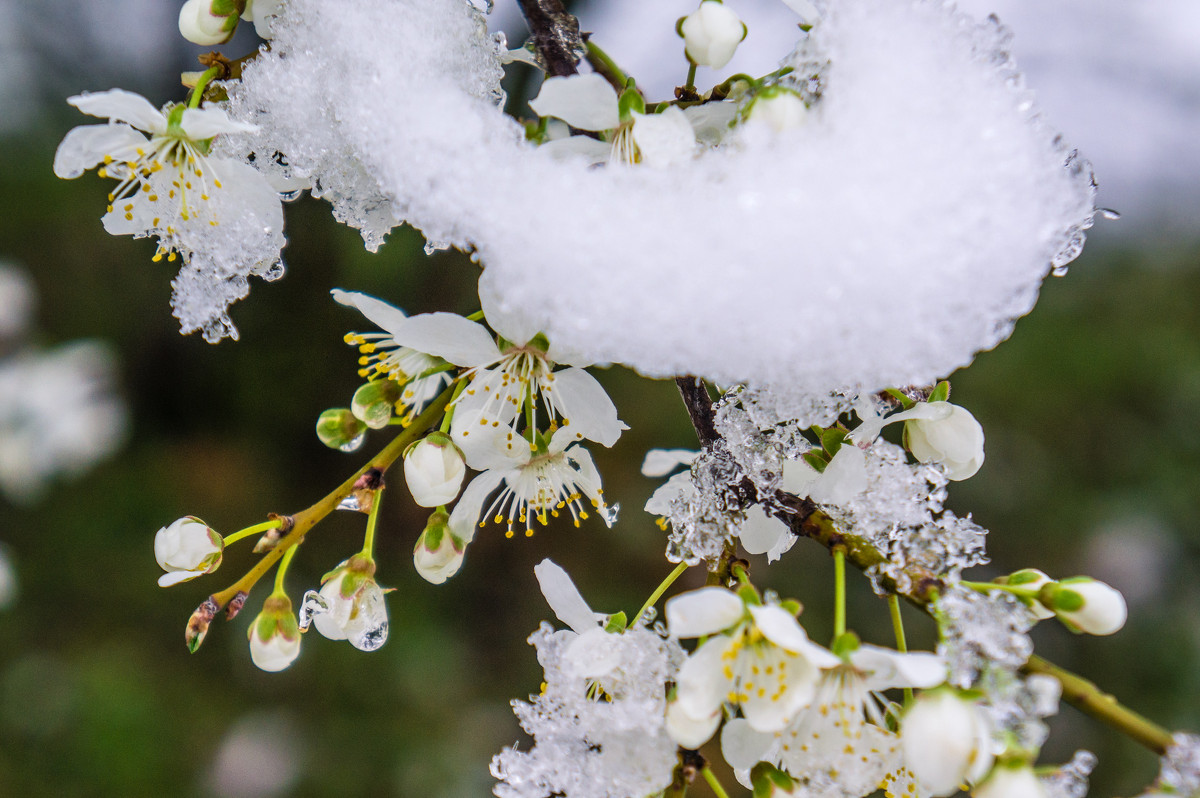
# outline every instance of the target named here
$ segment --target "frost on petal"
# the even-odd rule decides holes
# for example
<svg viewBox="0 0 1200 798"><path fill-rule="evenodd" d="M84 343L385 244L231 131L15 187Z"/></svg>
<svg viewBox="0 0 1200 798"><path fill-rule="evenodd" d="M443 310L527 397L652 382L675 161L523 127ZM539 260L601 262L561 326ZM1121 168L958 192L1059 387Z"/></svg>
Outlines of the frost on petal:
<svg viewBox="0 0 1200 798"><path fill-rule="evenodd" d="M144 146L147 140L145 136L124 124L78 126L69 131L57 149L53 165L54 174L61 178L71 179L79 177L85 171L101 163L107 155L117 160L124 160L123 156L133 152L138 146Z"/></svg>
<svg viewBox="0 0 1200 798"><path fill-rule="evenodd" d="M684 498L694 495L695 491L690 472L682 472L673 476L654 491L644 506L645 512L660 516L668 516L671 512L671 504L677 499Z"/></svg>
<svg viewBox="0 0 1200 798"><path fill-rule="evenodd" d="M675 596L666 603L665 614L669 630L673 637L690 638L713 634L729 628L742 620L746 608L738 594L724 588L712 586Z"/></svg>
<svg viewBox="0 0 1200 798"><path fill-rule="evenodd" d="M570 76L548 77L543 83L537 97L529 103L532 110L540 116L555 117L578 129L592 131L601 131L615 128L620 122L617 93L605 78L597 73Z"/></svg>
<svg viewBox="0 0 1200 798"><path fill-rule="evenodd" d="M406 314L401 310L387 303L363 293L346 291L341 289L332 289L331 296L340 304L357 309L370 321L385 331L394 334L407 318Z"/></svg>
<svg viewBox="0 0 1200 798"><path fill-rule="evenodd" d="M709 146L715 146L721 143L729 132L738 112L738 104L733 102L709 102L682 109L693 130L694 138L702 144Z"/></svg>
<svg viewBox="0 0 1200 798"><path fill-rule="evenodd" d="M67 102L86 114L109 119L114 122L125 122L141 130L152 133L162 133L166 128L166 119L163 114L141 95L121 89L113 89L100 92L88 92L68 98Z"/></svg>
<svg viewBox="0 0 1200 798"><path fill-rule="evenodd" d="M548 559L544 559L533 569L544 597L557 618L576 632L581 634L597 627L598 623L596 617L565 570Z"/></svg>
<svg viewBox="0 0 1200 798"><path fill-rule="evenodd" d="M591 628L581 632L569 645L565 653L565 659L569 667L577 674L586 678L600 678L612 672L621 663L621 653L619 647L614 644L614 636L597 626Z"/></svg>
<svg viewBox="0 0 1200 798"><path fill-rule="evenodd" d="M492 335L481 325L456 314L443 312L436 312L409 317L403 328L392 335L397 343L424 353L440 357L453 364L461 366L474 366L490 364L498 359L500 354Z"/></svg>

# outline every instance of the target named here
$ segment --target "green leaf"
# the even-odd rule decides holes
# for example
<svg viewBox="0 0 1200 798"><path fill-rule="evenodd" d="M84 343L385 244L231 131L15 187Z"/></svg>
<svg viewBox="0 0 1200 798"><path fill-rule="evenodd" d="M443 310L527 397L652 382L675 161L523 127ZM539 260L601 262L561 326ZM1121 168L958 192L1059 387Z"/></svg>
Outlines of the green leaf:
<svg viewBox="0 0 1200 798"><path fill-rule="evenodd" d="M802 457L806 463L807 463L819 473L823 473L828 465L828 461L823 452L810 451L803 454Z"/></svg>
<svg viewBox="0 0 1200 798"><path fill-rule="evenodd" d="M943 380L936 385L930 394L928 402L948 401L950 394L950 382Z"/></svg>
<svg viewBox="0 0 1200 798"><path fill-rule="evenodd" d="M832 459L840 449L848 433L847 430L835 426L824 431L821 436L821 442L822 446Z"/></svg>

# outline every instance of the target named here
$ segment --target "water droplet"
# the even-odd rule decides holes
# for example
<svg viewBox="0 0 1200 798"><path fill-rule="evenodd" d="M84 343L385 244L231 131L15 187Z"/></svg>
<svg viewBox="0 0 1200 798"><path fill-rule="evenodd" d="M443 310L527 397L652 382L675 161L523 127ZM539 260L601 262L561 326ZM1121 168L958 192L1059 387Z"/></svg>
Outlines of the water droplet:
<svg viewBox="0 0 1200 798"><path fill-rule="evenodd" d="M1098 208L1097 213L1103 218L1109 220L1118 220L1121 218L1121 214L1117 210L1106 208Z"/></svg>
<svg viewBox="0 0 1200 798"><path fill-rule="evenodd" d="M353 452L359 449L365 441L366 434L365 432L352 440L338 447L339 451L346 452Z"/></svg>
<svg viewBox="0 0 1200 798"><path fill-rule="evenodd" d="M604 521L608 527L612 527L616 523L620 509L620 503L614 503L614 504L602 506L599 511Z"/></svg>
<svg viewBox="0 0 1200 798"><path fill-rule="evenodd" d="M315 590L309 590L303 596L298 615L300 631L306 632L311 625L314 618L319 615L328 613L330 609L326 600Z"/></svg>
<svg viewBox="0 0 1200 798"><path fill-rule="evenodd" d="M336 509L357 512L362 512L362 508L357 497L357 495L352 493L344 498L338 505Z"/></svg>
<svg viewBox="0 0 1200 798"><path fill-rule="evenodd" d="M386 605L382 590L372 582L367 584L356 602L356 614L345 627L347 638L354 647L363 651L375 651L386 642L389 628Z"/></svg>

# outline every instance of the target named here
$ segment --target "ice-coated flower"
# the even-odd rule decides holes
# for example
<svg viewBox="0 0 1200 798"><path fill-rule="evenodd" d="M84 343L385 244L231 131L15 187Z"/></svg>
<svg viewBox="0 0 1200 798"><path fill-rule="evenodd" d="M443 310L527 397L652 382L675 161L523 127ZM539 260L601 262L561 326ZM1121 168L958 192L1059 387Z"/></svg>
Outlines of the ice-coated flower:
<svg viewBox="0 0 1200 798"><path fill-rule="evenodd" d="M808 117L808 109L798 93L784 87L773 86L765 89L757 94L746 107L744 119L747 124L764 126L778 133L804 125Z"/></svg>
<svg viewBox="0 0 1200 798"><path fill-rule="evenodd" d="M947 674L944 660L929 652L901 653L870 645L859 645L832 665L824 665L810 702L806 702L785 729L767 730L756 727L749 717L728 722L722 734L722 749L727 761L737 770L746 770L761 760L780 765L793 776L831 781L840 787L843 795L868 795L887 782L893 794L903 795L911 777L904 765L899 737L885 727L883 713L873 693L896 687L930 688L943 682Z"/></svg>
<svg viewBox="0 0 1200 798"><path fill-rule="evenodd" d="M446 370L446 361L397 343L395 335L408 321L406 314L400 309L362 293L333 289L330 294L340 304L357 309L368 319L385 331L378 333L348 333L345 338L347 343L358 347L361 354L359 376L373 378L386 378L402 388L397 401L406 410L402 420L409 421L422 411L428 403L438 395L452 377Z"/></svg>
<svg viewBox="0 0 1200 798"><path fill-rule="evenodd" d="M901 741L905 765L913 775L924 792L934 796L948 796L956 793L962 783L975 783L988 772L994 759L991 750L992 724L988 715L978 702L969 699L950 689L938 689L923 693L904 714L901 727Z"/></svg>
<svg viewBox="0 0 1200 798"><path fill-rule="evenodd" d="M747 509L745 519L735 532L746 552L753 555L766 554L769 562L774 562L794 545L797 539L783 522L766 512L760 504ZM660 526L666 526L665 517L671 513L671 505L677 499L686 499L696 493L690 471L682 471L672 476L652 494L644 506L644 511L660 517ZM700 453L693 450L648 450L642 466L643 475L651 477L663 476L680 465L691 464Z"/></svg>
<svg viewBox="0 0 1200 798"><path fill-rule="evenodd" d="M974 798L1049 798L1049 794L1041 781L1028 764L1000 765L996 766L986 780L973 791Z"/></svg>
<svg viewBox="0 0 1200 798"><path fill-rule="evenodd" d="M248 630L249 646L252 660L257 667L267 672L278 672L288 667L299 655L301 643L299 626L290 601L285 594L274 594L265 601L263 609L251 624Z"/></svg>
<svg viewBox="0 0 1200 798"><path fill-rule="evenodd" d="M466 369L467 386L455 402L451 436L472 468L488 468L493 446L490 431L506 432L510 444L521 440L516 428L527 402L540 399L550 416L550 429L570 430L564 441L592 440L610 447L627 427L618 419L615 406L597 380L579 366L588 364L568 352L556 350L523 315L511 313L498 304L486 280L481 279L479 296L485 316L500 337L496 338L482 325L452 313L421 314L402 320L396 319L387 327L397 345L435 356ZM534 404L533 428L540 429ZM554 368L560 363L572 366L555 372Z"/></svg>
<svg viewBox="0 0 1200 798"><path fill-rule="evenodd" d="M224 544L222 536L198 518L188 516L176 520L156 533L154 544L155 555L159 565L167 572L157 580L160 586L167 587L215 571L222 562Z"/></svg>
<svg viewBox="0 0 1200 798"><path fill-rule="evenodd" d="M530 107L541 116L560 119L578 130L609 133L606 141L579 135L549 141L541 146L554 156L583 156L592 163L639 164L656 167L664 167L690 160L696 151L696 137L688 117L675 105L658 114L645 114L632 110L623 117L620 100L614 88L598 73L587 73L578 75L550 77L544 81L537 97L530 102Z"/></svg>
<svg viewBox="0 0 1200 798"><path fill-rule="evenodd" d="M665 614L671 636L678 638L710 636L685 662L678 675L676 700L683 715L698 722L711 718L726 702L740 707L748 723L756 730L766 732L781 731L796 712L814 698L822 667L831 667L841 661L832 653L810 641L792 613L778 605L747 604L740 595L721 587L709 587L676 596L666 603Z"/></svg>
<svg viewBox="0 0 1200 798"><path fill-rule="evenodd" d="M884 417L880 416L865 418L862 424L848 435L859 445L867 445L876 437L884 426L901 421L905 421L904 434L905 447L922 463L935 462L944 466L947 478L953 481L961 481L973 476L984 463L984 434L981 426L968 410L945 401L917 402L908 409Z"/></svg>
<svg viewBox="0 0 1200 798"><path fill-rule="evenodd" d="M86 114L110 119L109 124L80 126L70 130L55 152L54 174L70 180L99 165L99 176L115 178L119 183L109 196L109 208L102 221L110 235L158 235L160 239L156 260L165 255L174 260L176 250L189 254L214 227L253 218L267 240L274 240L284 226L279 196L260 173L246 163L208 155L210 142L215 136L253 132L256 127L230 119L221 108L189 108L171 103L158 110L141 96L118 88L102 92L86 93L69 98L68 102ZM257 242L246 242L247 251L258 253ZM278 259L278 245L271 254Z"/></svg>
<svg viewBox="0 0 1200 798"><path fill-rule="evenodd" d="M464 559L466 544L462 539L452 533L449 528L449 515L442 512L435 512L430 517L425 528L414 546L414 565L419 574L432 584L440 584L459 571Z"/></svg>
<svg viewBox="0 0 1200 798"><path fill-rule="evenodd" d="M331 640L348 640L354 647L364 651L373 651L385 644L388 633L388 621L384 592L374 580L375 564L371 559L360 554L351 558L323 577L320 592L310 591L305 598L305 605L309 610L311 621L322 635Z"/></svg>
<svg viewBox="0 0 1200 798"><path fill-rule="evenodd" d="M405 452L403 468L406 482L416 504L423 507L435 507L449 504L458 496L466 470L462 453L447 434L434 431Z"/></svg>
<svg viewBox="0 0 1200 798"><path fill-rule="evenodd" d="M589 517L585 501L598 510L607 526L612 522L602 496L601 479L589 452L581 446L574 445L575 435L571 428L561 427L547 440L539 434L537 446L533 446L523 437L489 427L481 427L475 437L485 444L474 449L474 466L484 470L469 483L451 514L448 528L465 543L472 541L476 529L490 522L506 525L506 537L514 537L514 526L524 526L526 536L532 536L535 520L545 525L564 510L569 512L575 525ZM485 508L485 501L503 484L500 492Z"/></svg>
<svg viewBox="0 0 1200 798"><path fill-rule="evenodd" d="M1086 577L1074 577L1044 586L1038 594L1040 602L1055 613L1062 622L1074 631L1097 635L1110 635L1121 629L1126 622L1128 613L1126 601L1120 592L1103 582Z"/></svg>
<svg viewBox="0 0 1200 798"><path fill-rule="evenodd" d="M232 0L186 0L179 13L178 24L180 32L187 41L204 46L212 46L225 43L234 35L238 22L238 13Z"/></svg>
<svg viewBox="0 0 1200 798"><path fill-rule="evenodd" d="M687 57L694 64L719 69L727 64L746 35L746 27L737 14L718 0L703 0L696 11L684 18L680 25L680 32L684 39Z"/></svg>
<svg viewBox="0 0 1200 798"><path fill-rule="evenodd" d="M848 441L841 446L821 473L802 459L785 461L780 488L801 497L807 496L819 504L841 505L860 494L868 487L868 477L866 467L866 456L863 450Z"/></svg>

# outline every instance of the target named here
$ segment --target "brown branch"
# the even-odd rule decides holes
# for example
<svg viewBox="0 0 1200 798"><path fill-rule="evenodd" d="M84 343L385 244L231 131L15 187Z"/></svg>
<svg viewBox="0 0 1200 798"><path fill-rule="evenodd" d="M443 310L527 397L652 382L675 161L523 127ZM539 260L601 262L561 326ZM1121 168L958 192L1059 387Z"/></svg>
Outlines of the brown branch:
<svg viewBox="0 0 1200 798"><path fill-rule="evenodd" d="M702 447L709 448L719 437L715 427L715 415L713 409L713 404L704 381L696 377L689 376L676 378L676 382Z"/></svg>
<svg viewBox="0 0 1200 798"><path fill-rule="evenodd" d="M519 5L530 29L532 43L542 58L548 74L553 76L577 75L580 55L585 50L577 18L567 12L561 0L519 0Z"/></svg>

